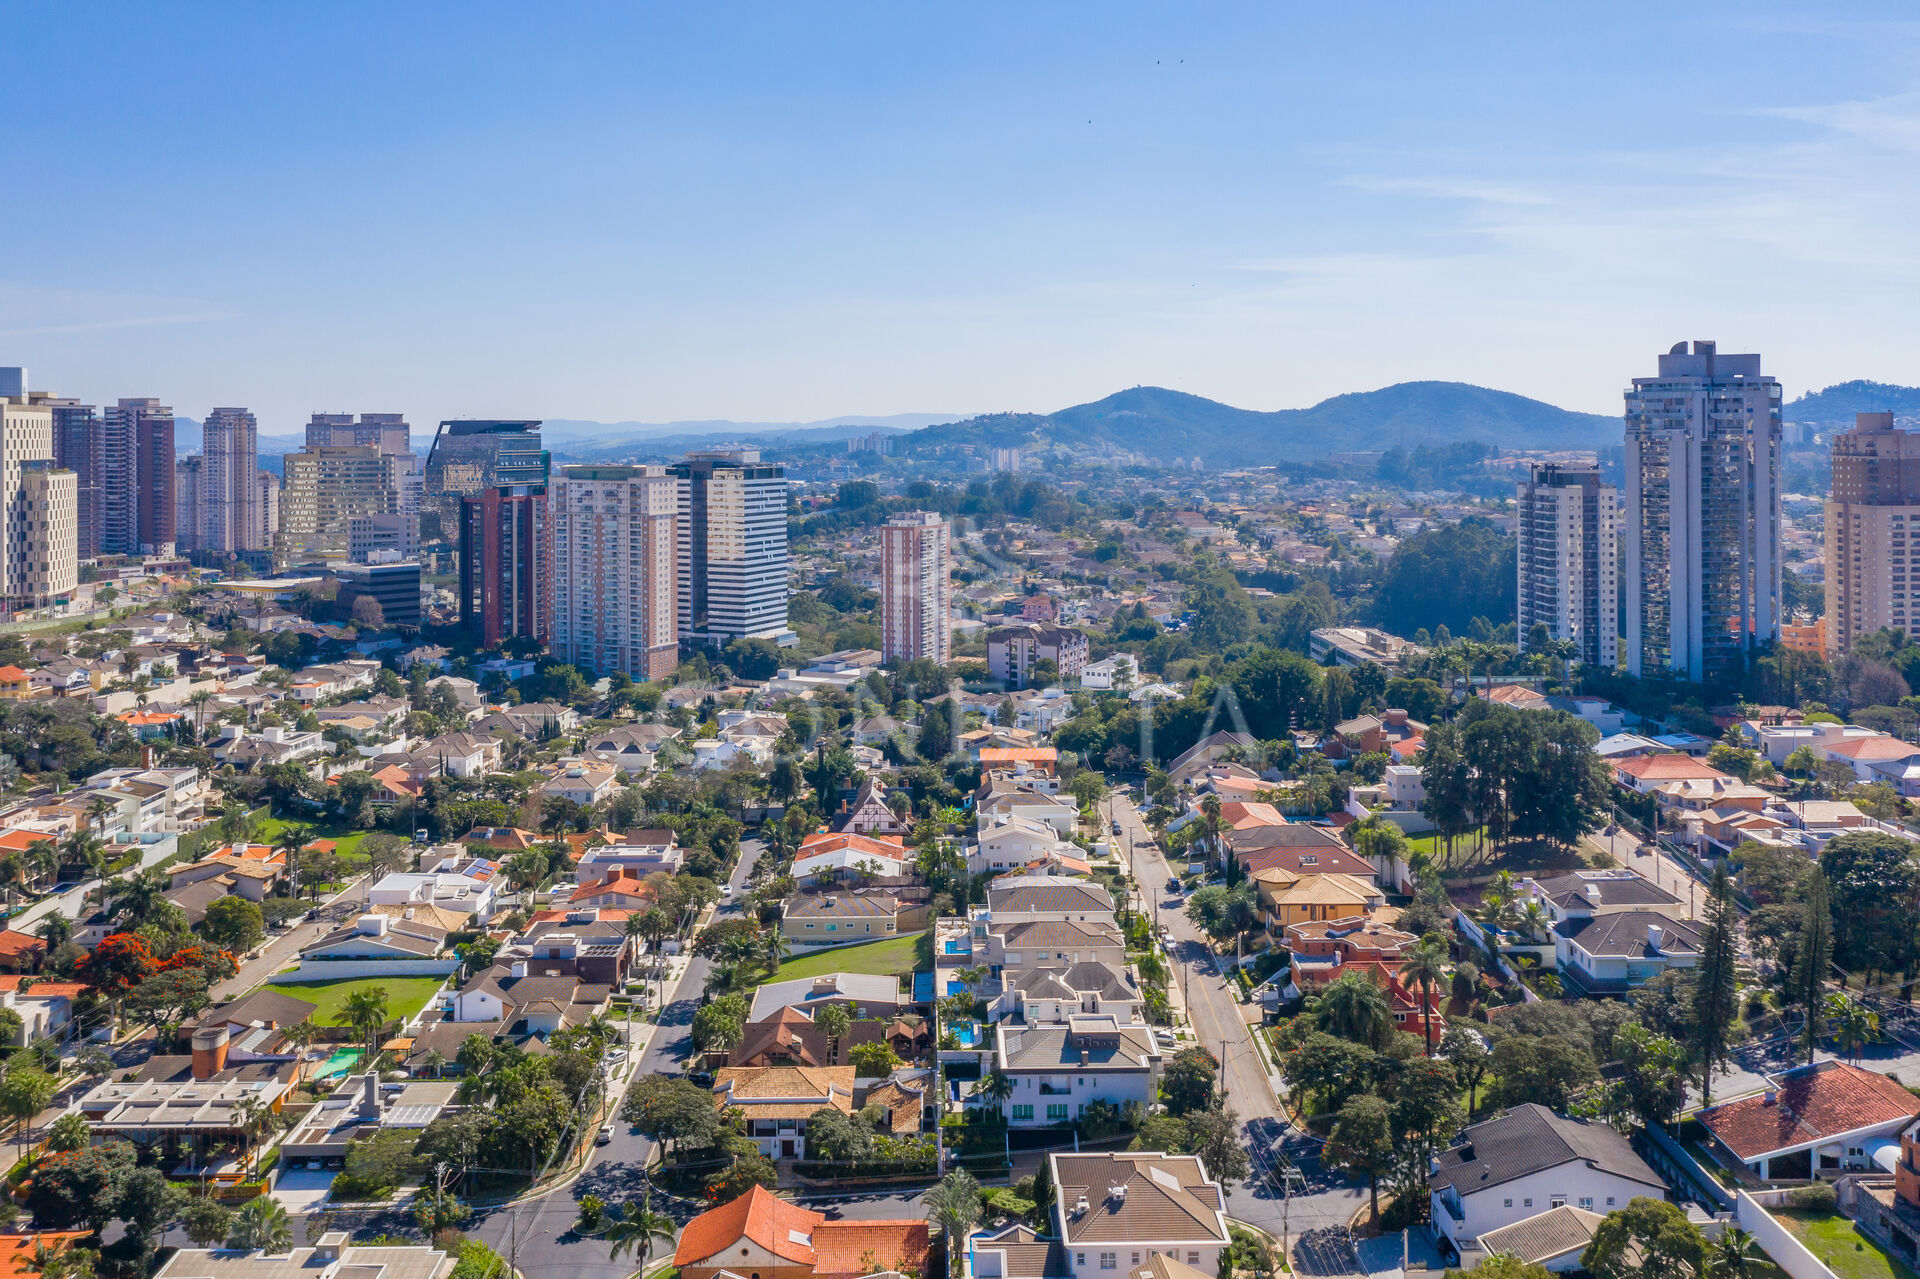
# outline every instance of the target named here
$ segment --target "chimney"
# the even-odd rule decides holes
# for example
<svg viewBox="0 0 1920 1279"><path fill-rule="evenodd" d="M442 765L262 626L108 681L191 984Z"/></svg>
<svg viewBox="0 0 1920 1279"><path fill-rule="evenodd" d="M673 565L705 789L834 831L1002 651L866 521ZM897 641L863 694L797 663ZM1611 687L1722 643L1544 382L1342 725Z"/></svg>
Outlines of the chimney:
<svg viewBox="0 0 1920 1279"><path fill-rule="evenodd" d="M195 1030L191 1037L192 1075L195 1080L204 1081L211 1079L226 1066L230 1034L226 1023L215 1026L204 1026Z"/></svg>
<svg viewBox="0 0 1920 1279"><path fill-rule="evenodd" d="M390 922L387 916L380 914L366 914L359 917L356 924L356 930L359 935L375 937L382 937L387 934Z"/></svg>
<svg viewBox="0 0 1920 1279"><path fill-rule="evenodd" d="M1763 1095L1763 1106L1772 1106L1776 1104L1777 1100L1777 1091L1769 1090Z"/></svg>
<svg viewBox="0 0 1920 1279"><path fill-rule="evenodd" d="M510 971L513 978L525 978L528 973L528 966L525 959L517 959L512 962Z"/></svg>
<svg viewBox="0 0 1920 1279"><path fill-rule="evenodd" d="M1649 924L1647 930L1647 940L1649 948L1657 954L1661 951L1664 933L1661 925Z"/></svg>
<svg viewBox="0 0 1920 1279"><path fill-rule="evenodd" d="M338 1261L349 1236L345 1231L328 1231L322 1235L313 1250L312 1256L316 1259L328 1261Z"/></svg>
<svg viewBox="0 0 1920 1279"><path fill-rule="evenodd" d="M370 1069L364 1077L359 1112L361 1117L367 1119L378 1119L381 1112L381 1103L378 1073Z"/></svg>
<svg viewBox="0 0 1920 1279"><path fill-rule="evenodd" d="M1124 1184L1118 1184L1107 1187L1110 1199L1117 1203L1125 1203L1128 1187Z"/></svg>
<svg viewBox="0 0 1920 1279"><path fill-rule="evenodd" d="M1597 907L1602 904L1602 890L1598 884L1590 882L1585 885L1584 892L1590 904Z"/></svg>
<svg viewBox="0 0 1920 1279"><path fill-rule="evenodd" d="M1080 1050L1080 1065L1085 1066L1090 1065L1090 1054L1088 1050L1084 1048Z"/></svg>

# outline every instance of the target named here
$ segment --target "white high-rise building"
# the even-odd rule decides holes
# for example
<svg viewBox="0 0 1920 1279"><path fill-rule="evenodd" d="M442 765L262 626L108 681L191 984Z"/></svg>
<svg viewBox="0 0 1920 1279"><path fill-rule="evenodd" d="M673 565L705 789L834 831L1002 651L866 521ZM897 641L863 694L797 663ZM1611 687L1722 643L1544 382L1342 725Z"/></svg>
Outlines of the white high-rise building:
<svg viewBox="0 0 1920 1279"><path fill-rule="evenodd" d="M245 408L213 408L204 422L198 505L200 520L195 544L205 552L226 553L265 547L258 535L259 525L257 471L257 419ZM184 526L177 533L184 542L190 533Z"/></svg>
<svg viewBox="0 0 1920 1279"><path fill-rule="evenodd" d="M1523 650L1534 625L1545 624L1552 639L1573 642L1580 662L1610 670L1618 664L1617 558L1618 552L1618 497L1615 487L1601 482L1597 469L1534 465L1530 480L1517 486L1518 638Z"/></svg>
<svg viewBox="0 0 1920 1279"><path fill-rule="evenodd" d="M926 659L943 664L951 659L951 524L934 513L914 512L896 515L881 530L881 585L882 651L885 659Z"/></svg>
<svg viewBox="0 0 1920 1279"><path fill-rule="evenodd" d="M271 547L279 527L279 500L281 489L281 478L272 472L262 469L256 473L257 515L257 538L255 545L261 548Z"/></svg>
<svg viewBox="0 0 1920 1279"><path fill-rule="evenodd" d="M567 466L548 485L547 514L551 540L548 648L554 657L598 676L621 671L639 681L670 676L678 662L677 554L681 480L662 466Z"/></svg>
<svg viewBox="0 0 1920 1279"><path fill-rule="evenodd" d="M0 524L0 595L8 610L40 607L72 594L78 579L77 534L77 475L54 462L52 398L44 393L0 396L0 506L4 506L4 522Z"/></svg>
<svg viewBox="0 0 1920 1279"><path fill-rule="evenodd" d="M1658 376L1636 379L1625 395L1627 666L1633 675L1675 675L1697 683L1737 677L1754 647L1777 639L1780 623L1781 567L1777 549L1780 514L1781 390L1776 380L1762 374L1758 354L1721 355L1712 342L1679 343L1659 358Z"/></svg>
<svg viewBox="0 0 1920 1279"><path fill-rule="evenodd" d="M785 645L796 638L787 626L788 583L787 486L782 465L762 462L757 449L697 451L669 469L680 483L678 571L679 627L682 638L721 645L735 638L766 638Z"/></svg>

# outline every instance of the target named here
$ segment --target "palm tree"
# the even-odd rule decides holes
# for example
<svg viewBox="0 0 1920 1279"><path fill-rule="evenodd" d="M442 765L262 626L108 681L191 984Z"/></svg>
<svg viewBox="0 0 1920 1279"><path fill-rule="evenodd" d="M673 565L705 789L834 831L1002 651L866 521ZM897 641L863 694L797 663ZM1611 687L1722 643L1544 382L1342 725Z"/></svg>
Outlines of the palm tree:
<svg viewBox="0 0 1920 1279"><path fill-rule="evenodd" d="M1204 797L1200 805L1202 825L1210 854L1217 858L1219 853L1219 835L1222 827L1221 802L1217 794L1211 793Z"/></svg>
<svg viewBox="0 0 1920 1279"><path fill-rule="evenodd" d="M203 689L190 695L187 699L188 704L193 707L195 715L195 737L196 743L203 734L207 706L213 698L212 691Z"/></svg>
<svg viewBox="0 0 1920 1279"><path fill-rule="evenodd" d="M828 1038L831 1064L839 1065L840 1046L851 1026L852 1019L847 1007L839 1004L828 1004L814 1013L814 1023Z"/></svg>
<svg viewBox="0 0 1920 1279"><path fill-rule="evenodd" d="M1392 1011L1385 992L1369 977L1359 974L1348 974L1332 981L1310 1005L1319 1027L1336 1036L1371 1046L1385 1044L1392 1029Z"/></svg>
<svg viewBox="0 0 1920 1279"><path fill-rule="evenodd" d="M1879 1038L1880 1022L1878 1015L1859 1002L1840 992L1832 992L1825 998L1824 1011L1839 1045L1853 1063L1857 1065L1862 1047Z"/></svg>
<svg viewBox="0 0 1920 1279"><path fill-rule="evenodd" d="M85 810L97 833L103 838L105 834L105 818L116 810L116 805L103 796L97 796L87 803Z"/></svg>
<svg viewBox="0 0 1920 1279"><path fill-rule="evenodd" d="M1495 928L1499 928L1510 918L1512 909L1517 899L1517 882L1511 871L1503 869L1492 877L1482 895L1482 920Z"/></svg>
<svg viewBox="0 0 1920 1279"><path fill-rule="evenodd" d="M1515 916L1516 925L1537 941L1545 941L1552 924L1551 916L1541 901L1536 898L1529 898L1524 905L1520 907Z"/></svg>
<svg viewBox="0 0 1920 1279"><path fill-rule="evenodd" d="M258 1096L250 1095L238 1102L233 1111L235 1126L248 1143L248 1166L250 1171L257 1167L258 1150L262 1141L273 1132L277 1119L270 1105Z"/></svg>
<svg viewBox="0 0 1920 1279"><path fill-rule="evenodd" d="M1404 955L1398 971L1400 979L1420 994L1427 1055L1432 1056L1434 1047L1431 1020L1432 1004L1441 985L1448 980L1446 943L1439 933L1429 933Z"/></svg>
<svg viewBox="0 0 1920 1279"><path fill-rule="evenodd" d="M166 897L169 886L169 879L163 872L149 871L115 882L108 891L108 898L111 909L130 927L137 927L150 922L164 912L170 905Z"/></svg>
<svg viewBox="0 0 1920 1279"><path fill-rule="evenodd" d="M1014 1095L1014 1084L1011 1077L995 1069L979 1079L971 1091L971 1095L992 1103L998 1110Z"/></svg>
<svg viewBox="0 0 1920 1279"><path fill-rule="evenodd" d="M269 1197L263 1195L247 1201L235 1212L228 1244L230 1248L246 1251L258 1250L270 1254L282 1253L291 1247L292 1234L286 1210Z"/></svg>
<svg viewBox="0 0 1920 1279"><path fill-rule="evenodd" d="M299 855L313 839L310 827L297 823L289 823L281 831L275 843L276 849L285 855L287 870L287 880L293 887L292 891L297 897L299 889Z"/></svg>
<svg viewBox="0 0 1920 1279"><path fill-rule="evenodd" d="M967 1172L957 1170L950 1173L926 1194L924 1202L930 1219L939 1225L944 1235L950 1273L958 1273L963 1259L964 1237L980 1221L979 1185Z"/></svg>
<svg viewBox="0 0 1920 1279"><path fill-rule="evenodd" d="M388 997L383 989L371 988L356 991L348 996L344 1007L347 1023L362 1036L367 1048L367 1068L373 1070L378 1049L380 1035L388 1019Z"/></svg>
<svg viewBox="0 0 1920 1279"><path fill-rule="evenodd" d="M617 1260L628 1250L634 1251L638 1270L644 1271L655 1239L662 1239L671 1244L675 1239L675 1224L672 1219L651 1209L650 1194L643 1194L642 1199L628 1201L619 1215L612 1217L602 1236L610 1243L610 1260Z"/></svg>
<svg viewBox="0 0 1920 1279"><path fill-rule="evenodd" d="M54 910L44 917L39 928L39 935L47 944L49 953L57 950L71 940L73 933L73 922L58 910Z"/></svg>
<svg viewBox="0 0 1920 1279"><path fill-rule="evenodd" d="M437 1049L432 1049L423 1057L423 1065L431 1072L433 1077L437 1079L441 1077L446 1060L445 1056Z"/></svg>
<svg viewBox="0 0 1920 1279"><path fill-rule="evenodd" d="M1761 1254L1757 1241L1750 1233L1738 1227L1730 1225L1723 1230L1718 1239L1709 1245L1709 1273L1720 1279L1747 1279L1748 1274L1757 1267Z"/></svg>

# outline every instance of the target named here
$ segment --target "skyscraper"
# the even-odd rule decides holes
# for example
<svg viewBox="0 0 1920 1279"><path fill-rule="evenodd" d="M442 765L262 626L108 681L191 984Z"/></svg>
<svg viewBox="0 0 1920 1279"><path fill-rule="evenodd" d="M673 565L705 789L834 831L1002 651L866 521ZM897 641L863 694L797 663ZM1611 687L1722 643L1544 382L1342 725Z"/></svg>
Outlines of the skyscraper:
<svg viewBox="0 0 1920 1279"><path fill-rule="evenodd" d="M551 526L551 603L547 641L552 656L600 675L620 671L638 680L662 679L677 666L676 552L680 481L659 466L568 466L550 484L547 511Z"/></svg>
<svg viewBox="0 0 1920 1279"><path fill-rule="evenodd" d="M1857 413L1855 428L1835 435L1831 445L1831 498L1825 503L1827 638L1828 652L1836 658L1846 655L1860 637L1886 627L1920 638L1920 433L1895 429L1892 413ZM1911 609L1908 592L1910 544L1914 570Z"/></svg>
<svg viewBox="0 0 1920 1279"><path fill-rule="evenodd" d="M552 548L549 536L546 489L540 485L487 488L477 495L462 497L459 545L460 613L462 624L474 629L483 646L492 647L513 636L544 640L547 630Z"/></svg>
<svg viewBox="0 0 1920 1279"><path fill-rule="evenodd" d="M394 479L404 461L370 446L310 446L284 457L285 479L279 498L279 528L275 541L276 558L284 562L313 557L342 558L349 552L351 519L358 516L399 514L400 490Z"/></svg>
<svg viewBox="0 0 1920 1279"><path fill-rule="evenodd" d="M1518 582L1518 637L1523 650L1533 625L1545 623L1552 639L1574 642L1580 662L1612 671L1618 660L1617 562L1618 546L1618 496L1613 486L1602 483L1597 469L1534 465L1530 480L1517 486Z"/></svg>
<svg viewBox="0 0 1920 1279"><path fill-rule="evenodd" d="M1673 674L1699 683L1737 676L1753 648L1778 636L1782 571L1778 556L1781 395L1777 381L1761 374L1758 354L1720 355L1713 342L1678 343L1659 359L1657 377L1635 378L1625 397L1627 630L1627 666L1634 675Z"/></svg>
<svg viewBox="0 0 1920 1279"><path fill-rule="evenodd" d="M881 530L881 612L884 658L925 659L944 664L951 657L951 524L934 513L913 512L896 515Z"/></svg>
<svg viewBox="0 0 1920 1279"><path fill-rule="evenodd" d="M422 544L458 543L460 523L460 498L478 494L490 488L547 484L549 459L542 446L538 420L451 420L441 422L425 466L420 504Z"/></svg>
<svg viewBox="0 0 1920 1279"><path fill-rule="evenodd" d="M173 410L149 398L124 398L106 409L101 429L98 507L101 553L171 556L175 550L175 463Z"/></svg>
<svg viewBox="0 0 1920 1279"><path fill-rule="evenodd" d="M220 554L260 548L257 474L257 419L245 408L213 408L205 420L200 481L200 518L196 545L205 552Z"/></svg>
<svg viewBox="0 0 1920 1279"><path fill-rule="evenodd" d="M0 522L0 594L8 611L42 606L70 595L78 581L76 548L76 476L53 461L53 411L46 394L24 394L0 397L0 508L4 508L4 520Z"/></svg>
<svg viewBox="0 0 1920 1279"><path fill-rule="evenodd" d="M100 509L100 477L105 440L102 421L94 406L80 404L74 399L48 398L46 402L52 412L54 460L58 466L73 471L76 478L76 554L81 559L93 559L101 553L101 524L105 514Z"/></svg>
<svg viewBox="0 0 1920 1279"><path fill-rule="evenodd" d="M783 465L762 462L757 449L732 449L693 452L670 470L680 481L678 570L679 624L682 638L718 644L746 636L791 643L792 633L787 627L788 584L787 491Z"/></svg>
<svg viewBox="0 0 1920 1279"><path fill-rule="evenodd" d="M206 549L203 543L207 519L204 503L203 477L206 458L202 455L191 455L175 460L175 504L176 548L180 554L190 554Z"/></svg>
<svg viewBox="0 0 1920 1279"><path fill-rule="evenodd" d="M279 500L281 488L281 478L270 471L262 469L256 473L256 489L258 504L258 546L264 549L272 547L279 528Z"/></svg>

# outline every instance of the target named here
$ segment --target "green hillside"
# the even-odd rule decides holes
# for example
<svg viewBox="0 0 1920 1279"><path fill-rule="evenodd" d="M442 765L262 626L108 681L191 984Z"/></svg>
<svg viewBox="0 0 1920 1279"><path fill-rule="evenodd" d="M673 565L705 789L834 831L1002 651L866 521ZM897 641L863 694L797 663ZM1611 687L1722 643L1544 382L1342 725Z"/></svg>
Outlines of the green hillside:
<svg viewBox="0 0 1920 1279"><path fill-rule="evenodd" d="M1862 380L1851 380L1800 396L1782 409L1786 421L1851 423L1856 413L1890 411L1901 416L1920 415L1920 388Z"/></svg>

